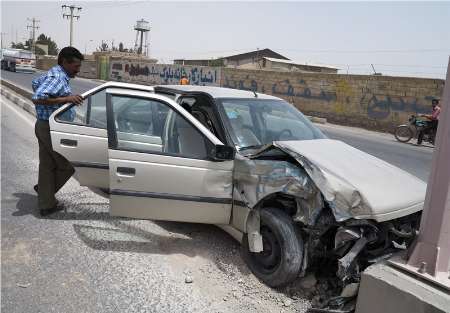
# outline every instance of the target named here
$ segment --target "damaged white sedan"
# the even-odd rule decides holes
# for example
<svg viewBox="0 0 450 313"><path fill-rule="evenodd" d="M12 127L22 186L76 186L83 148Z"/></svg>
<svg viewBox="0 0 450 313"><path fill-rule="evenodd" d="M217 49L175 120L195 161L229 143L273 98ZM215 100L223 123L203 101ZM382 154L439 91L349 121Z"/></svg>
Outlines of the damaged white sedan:
<svg viewBox="0 0 450 313"><path fill-rule="evenodd" d="M148 219L216 224L242 243L243 257L254 274L268 285L275 287L284 285L324 264L331 267L344 284L359 281L360 270L410 244L417 230L426 189L424 182L400 169L339 141L328 139L296 108L282 99L250 91L198 86L146 86L109 82L83 94L85 102L81 107L66 105L53 114L50 121L53 148L73 164L79 183L110 198L110 214L118 216Z"/></svg>

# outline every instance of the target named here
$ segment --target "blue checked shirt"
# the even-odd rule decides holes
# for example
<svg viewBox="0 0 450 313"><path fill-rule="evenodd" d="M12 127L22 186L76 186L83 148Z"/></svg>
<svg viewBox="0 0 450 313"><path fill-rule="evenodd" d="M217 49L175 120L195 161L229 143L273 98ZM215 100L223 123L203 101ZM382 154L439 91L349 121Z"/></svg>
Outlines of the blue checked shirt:
<svg viewBox="0 0 450 313"><path fill-rule="evenodd" d="M32 81L32 88L34 93L32 98L34 100L62 97L71 95L71 88L69 84L70 77L60 65L56 65L45 74L38 77ZM64 104L45 105L35 104L37 119L41 120L48 121L51 114L62 106ZM75 111L73 107L61 115L61 119L69 121L73 121L75 116Z"/></svg>

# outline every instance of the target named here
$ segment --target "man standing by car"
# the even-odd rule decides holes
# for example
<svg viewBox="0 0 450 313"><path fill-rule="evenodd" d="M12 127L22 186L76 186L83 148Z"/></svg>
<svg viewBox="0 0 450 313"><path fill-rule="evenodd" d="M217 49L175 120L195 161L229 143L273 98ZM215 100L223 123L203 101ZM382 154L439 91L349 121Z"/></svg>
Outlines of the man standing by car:
<svg viewBox="0 0 450 313"><path fill-rule="evenodd" d="M55 194L70 178L74 172L72 165L63 157L53 150L50 133L49 120L50 115L66 103L82 104L83 98L79 95L72 95L71 88L69 84L70 78L74 78L80 70L81 62L84 58L82 54L76 49L72 47L64 47L58 55L58 64L41 76L33 80L32 85L34 93L31 99L35 105L37 120L35 126L35 132L39 145L39 173L38 184L33 187L38 194L38 206L42 217L62 209L57 203L55 198ZM74 108L68 111L70 115L75 116Z"/></svg>
<svg viewBox="0 0 450 313"><path fill-rule="evenodd" d="M434 141L438 126L440 111L441 113L441 109L439 105L439 99L433 99L432 102L432 114L422 115L422 116L427 118L430 120L427 127L420 132L418 136L418 140L417 143L419 146L422 142L424 134L426 131L430 132L432 137L430 138L433 138L431 143L434 144Z"/></svg>

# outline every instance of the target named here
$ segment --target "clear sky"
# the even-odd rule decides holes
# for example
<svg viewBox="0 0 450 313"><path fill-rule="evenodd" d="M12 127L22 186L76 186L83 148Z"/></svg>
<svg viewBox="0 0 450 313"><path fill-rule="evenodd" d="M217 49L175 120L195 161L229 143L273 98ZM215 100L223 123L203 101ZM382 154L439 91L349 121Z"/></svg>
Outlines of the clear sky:
<svg viewBox="0 0 450 313"><path fill-rule="evenodd" d="M251 50L269 48L295 61L331 64L342 68L342 73L368 74L373 73L370 63L374 64L376 71L388 75L444 78L450 54L450 2L235 2L168 2L132 1L46 2L2 1L1 24L4 39L9 42L17 37L21 42L29 33L26 28L28 18L34 17L40 20L38 33L44 33L55 39L60 48L69 43L69 21L62 18L61 4L75 4L82 7L80 20L75 21L74 45L81 51L93 51L104 39L117 46L122 41L127 48L134 45L135 34L133 27L137 20L143 18L151 22L150 43L150 54L160 62L169 63L176 58L207 58L230 55Z"/></svg>

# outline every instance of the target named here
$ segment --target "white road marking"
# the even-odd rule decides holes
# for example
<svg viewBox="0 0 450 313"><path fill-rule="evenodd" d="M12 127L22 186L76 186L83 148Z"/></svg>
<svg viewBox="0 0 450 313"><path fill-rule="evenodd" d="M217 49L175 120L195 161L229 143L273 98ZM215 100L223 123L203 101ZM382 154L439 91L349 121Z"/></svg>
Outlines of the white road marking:
<svg viewBox="0 0 450 313"><path fill-rule="evenodd" d="M22 119L29 125L32 127L34 127L35 123L35 118L32 118L28 112L23 110L23 109L16 108L15 105L10 103L9 101L2 98L1 101L2 105L4 105L6 106L18 116Z"/></svg>

